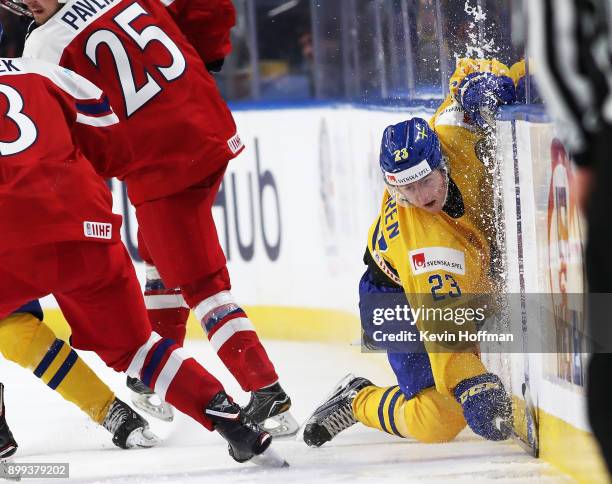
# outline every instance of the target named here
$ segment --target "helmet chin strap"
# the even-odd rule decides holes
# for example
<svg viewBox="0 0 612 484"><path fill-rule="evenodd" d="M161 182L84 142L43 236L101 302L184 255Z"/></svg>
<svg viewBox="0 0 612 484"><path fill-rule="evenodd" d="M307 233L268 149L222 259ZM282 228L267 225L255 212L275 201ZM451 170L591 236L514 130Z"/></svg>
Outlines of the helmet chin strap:
<svg viewBox="0 0 612 484"><path fill-rule="evenodd" d="M444 201L442 205L443 208L445 206L448 199L449 190L450 178L449 170L448 165L446 162L446 158L444 158L444 162L442 166L440 167L441 171L443 171L446 183L445 184L445 188Z"/></svg>

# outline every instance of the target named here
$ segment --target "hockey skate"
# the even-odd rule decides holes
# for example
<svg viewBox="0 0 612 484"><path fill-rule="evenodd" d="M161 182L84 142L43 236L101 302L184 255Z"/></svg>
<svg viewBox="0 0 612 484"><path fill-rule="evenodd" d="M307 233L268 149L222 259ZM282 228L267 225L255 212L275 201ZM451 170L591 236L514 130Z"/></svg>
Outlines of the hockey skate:
<svg viewBox="0 0 612 484"><path fill-rule="evenodd" d="M172 421L174 417L173 407L168 403L163 401L148 387L137 378L133 378L128 375L126 384L132 392L131 399L134 406L152 417L168 422Z"/></svg>
<svg viewBox="0 0 612 484"><path fill-rule="evenodd" d="M244 413L251 419L258 423L261 428L277 439L287 439L296 435L299 429L299 425L289 411L291 405L291 401L278 382L271 386L252 392L249 402L244 409Z"/></svg>
<svg viewBox="0 0 612 484"><path fill-rule="evenodd" d="M5 418L4 391L4 385L0 382L0 407L1 411L0 416L0 459L4 459L13 455L16 451L18 446L9 428Z"/></svg>
<svg viewBox="0 0 612 484"><path fill-rule="evenodd" d="M231 457L237 462L241 463L251 461L256 464L272 467L288 467L288 463L269 447L273 439L270 434L259 427L254 421L250 419L238 405L232 402L224 392L219 392L211 401L205 409L205 415L215 424L215 429L228 443L228 450Z"/></svg>
<svg viewBox="0 0 612 484"><path fill-rule="evenodd" d="M103 427L113 434L112 440L115 445L123 449L138 448L147 448L156 446L160 441L159 439L149 428L148 422L121 400L115 398L109 409L107 414L102 424Z"/></svg>
<svg viewBox="0 0 612 484"><path fill-rule="evenodd" d="M319 447L325 443L332 440L336 435L350 427L357 422L352 411L352 402L360 390L372 384L369 380L349 374L341 380L327 398L313 413L306 422L303 434L303 439L308 446L315 447Z"/></svg>

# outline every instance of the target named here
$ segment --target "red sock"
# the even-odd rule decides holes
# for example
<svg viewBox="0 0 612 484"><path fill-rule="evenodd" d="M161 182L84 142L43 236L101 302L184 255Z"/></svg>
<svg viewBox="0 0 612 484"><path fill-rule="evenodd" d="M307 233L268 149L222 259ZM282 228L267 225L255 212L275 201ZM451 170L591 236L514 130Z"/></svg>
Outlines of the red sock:
<svg viewBox="0 0 612 484"><path fill-rule="evenodd" d="M127 373L133 376L137 376L144 383L155 391L159 397L176 407L180 411L188 415L208 429L213 430L214 426L210 420L206 417L204 412L207 405L217 393L223 390L222 384L173 341L152 333L147 342L137 351L130 364Z"/></svg>
<svg viewBox="0 0 612 484"><path fill-rule="evenodd" d="M260 341L254 327L242 309L236 305L229 291L223 291L206 299L196 306L194 310L215 351L239 383L244 391L253 391L272 384L279 380L274 367Z"/></svg>
<svg viewBox="0 0 612 484"><path fill-rule="evenodd" d="M248 392L261 389L278 381L278 376L275 371L274 367L269 358L255 331L240 331L228 339L219 349L215 348L218 355L225 365L236 379L244 391ZM214 347L214 335L209 337Z"/></svg>
<svg viewBox="0 0 612 484"><path fill-rule="evenodd" d="M172 289L166 288L157 271L154 266L147 265L147 276L144 297L148 315L153 331L166 338L172 339L182 346L184 343L186 332L186 326L190 310L178 288Z"/></svg>

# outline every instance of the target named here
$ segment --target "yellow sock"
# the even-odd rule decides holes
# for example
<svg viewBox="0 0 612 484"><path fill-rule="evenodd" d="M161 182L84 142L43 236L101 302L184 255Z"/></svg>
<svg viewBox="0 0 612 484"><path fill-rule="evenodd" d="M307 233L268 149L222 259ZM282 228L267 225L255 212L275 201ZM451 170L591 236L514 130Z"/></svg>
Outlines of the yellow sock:
<svg viewBox="0 0 612 484"><path fill-rule="evenodd" d="M437 392L433 387L426 389L413 398L407 401L398 386L382 388L375 386L368 386L360 391L354 400L352 406L354 414L357 420L367 426L381 430L402 437L410 437L425 443L446 442L452 440L466 425L461 406L451 397Z"/></svg>
<svg viewBox="0 0 612 484"><path fill-rule="evenodd" d="M47 325L28 313L16 313L0 321L0 351L6 359L10 360L31 371L51 388L58 392L63 398L75 404L97 423L102 423L115 396L108 386L103 382L96 375L67 343L58 339Z"/></svg>

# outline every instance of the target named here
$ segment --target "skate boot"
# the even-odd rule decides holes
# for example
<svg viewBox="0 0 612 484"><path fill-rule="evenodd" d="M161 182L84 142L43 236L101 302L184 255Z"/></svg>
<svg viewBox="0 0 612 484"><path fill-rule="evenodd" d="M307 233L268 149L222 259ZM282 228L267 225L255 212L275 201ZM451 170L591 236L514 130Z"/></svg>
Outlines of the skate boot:
<svg viewBox="0 0 612 484"><path fill-rule="evenodd" d="M168 403L163 401L147 386L138 379L128 376L126 384L128 388L132 391L131 399L134 406L149 415L160 420L169 422L173 420L174 416L173 407Z"/></svg>
<svg viewBox="0 0 612 484"><path fill-rule="evenodd" d="M369 380L349 374L341 380L323 404L320 405L306 422L303 437L306 444L312 447L318 447L331 440L342 431L350 427L357 422L353 414L352 407L352 402L360 390L372 384Z"/></svg>
<svg viewBox="0 0 612 484"><path fill-rule="evenodd" d="M288 467L287 462L276 454L270 447L272 440L270 434L260 428L255 422L245 415L241 408L229 399L225 392L221 391L211 401L205 409L205 414L214 424L214 428L228 443L228 450L231 457L237 462L241 463L251 460L257 464L275 467Z"/></svg>
<svg viewBox="0 0 612 484"><path fill-rule="evenodd" d="M123 449L155 447L160 441L159 439L149 428L148 422L121 400L116 397L109 409L107 414L102 424L103 427L113 434L112 440L115 445Z"/></svg>
<svg viewBox="0 0 612 484"><path fill-rule="evenodd" d="M0 382L0 407L1 411L0 416L0 459L8 458L16 452L18 446L9 428L5 418L4 391L4 385Z"/></svg>
<svg viewBox="0 0 612 484"><path fill-rule="evenodd" d="M299 427L297 422L289 411L291 405L291 401L278 382L274 384L256 391L252 392L249 402L244 409L244 413L250 418L256 422L267 432L277 439L288 438L292 437L297 434Z"/></svg>

